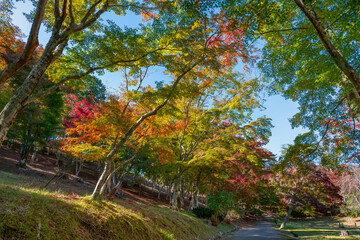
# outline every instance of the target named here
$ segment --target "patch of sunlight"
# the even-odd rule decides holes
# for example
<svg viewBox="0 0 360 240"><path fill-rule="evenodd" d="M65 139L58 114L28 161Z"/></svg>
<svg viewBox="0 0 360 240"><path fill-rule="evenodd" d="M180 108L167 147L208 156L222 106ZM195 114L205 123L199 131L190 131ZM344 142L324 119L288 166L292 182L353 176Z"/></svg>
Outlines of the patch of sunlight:
<svg viewBox="0 0 360 240"><path fill-rule="evenodd" d="M165 240L174 240L175 239L173 235L173 234L170 233L163 229L160 229L161 234L163 234Z"/></svg>

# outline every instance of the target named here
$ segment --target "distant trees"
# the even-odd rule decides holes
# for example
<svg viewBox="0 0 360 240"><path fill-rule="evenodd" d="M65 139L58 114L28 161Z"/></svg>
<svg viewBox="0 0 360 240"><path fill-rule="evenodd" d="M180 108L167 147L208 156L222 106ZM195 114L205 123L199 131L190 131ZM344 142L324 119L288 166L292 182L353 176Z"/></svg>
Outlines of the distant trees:
<svg viewBox="0 0 360 240"><path fill-rule="evenodd" d="M338 178L337 184L338 184L340 188L340 192L343 197L344 201L344 205L342 208L344 214L348 216L352 216L355 217L359 216L360 212L360 187L359 182L360 174L360 170L359 166L352 166L351 168L343 172L342 176Z"/></svg>

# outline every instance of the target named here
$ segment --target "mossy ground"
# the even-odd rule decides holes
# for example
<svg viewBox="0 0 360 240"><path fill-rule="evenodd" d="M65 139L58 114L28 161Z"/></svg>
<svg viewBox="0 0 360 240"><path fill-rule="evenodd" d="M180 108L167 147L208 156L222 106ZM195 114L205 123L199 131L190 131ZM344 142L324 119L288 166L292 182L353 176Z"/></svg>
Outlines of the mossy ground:
<svg viewBox="0 0 360 240"><path fill-rule="evenodd" d="M165 239L207 239L220 231L228 230L230 226L221 225L217 227L209 226L203 221L187 214L170 210L167 206L160 205L156 206L127 200L103 201L102 203L90 200L87 196L80 196L76 194L44 190L32 184L30 177L8 173L0 171L0 238L7 239L133 239L152 239L156 240Z"/></svg>

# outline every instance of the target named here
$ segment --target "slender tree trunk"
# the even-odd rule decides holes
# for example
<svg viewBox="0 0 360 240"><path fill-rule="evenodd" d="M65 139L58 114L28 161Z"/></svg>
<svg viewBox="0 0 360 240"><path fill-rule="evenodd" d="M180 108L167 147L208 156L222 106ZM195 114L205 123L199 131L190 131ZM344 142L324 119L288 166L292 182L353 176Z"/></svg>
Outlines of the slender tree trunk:
<svg viewBox="0 0 360 240"><path fill-rule="evenodd" d="M178 180L175 180L174 183L174 187L172 196L171 201L171 209L175 210L176 209L178 208L178 187L179 185Z"/></svg>
<svg viewBox="0 0 360 240"><path fill-rule="evenodd" d="M76 163L76 170L75 175L78 176L81 171L83 167L83 162L81 158L80 157L77 161L76 159L75 165Z"/></svg>
<svg viewBox="0 0 360 240"><path fill-rule="evenodd" d="M151 180L152 184L152 191L154 194L155 190L154 192L155 183L155 179L154 178Z"/></svg>
<svg viewBox="0 0 360 240"><path fill-rule="evenodd" d="M171 199L171 191L173 183L171 182L169 182L169 184L167 192L167 199Z"/></svg>
<svg viewBox="0 0 360 240"><path fill-rule="evenodd" d="M95 187L91 196L92 199L97 200L101 200L102 198L102 194L103 192L101 191L103 186L110 171L111 164L111 160L107 159L105 163L105 165L101 175L100 176Z"/></svg>
<svg viewBox="0 0 360 240"><path fill-rule="evenodd" d="M280 229L283 229L285 226L290 217L293 207L294 203L294 199L293 196L290 200L289 208L287 213L280 227Z"/></svg>
<svg viewBox="0 0 360 240"><path fill-rule="evenodd" d="M61 153L59 149L58 149L56 153L56 166L59 166L59 163L61 159Z"/></svg>
<svg viewBox="0 0 360 240"><path fill-rule="evenodd" d="M193 204L192 197L189 203L189 206L187 212L188 215L190 211L190 210L194 208L192 208Z"/></svg>
<svg viewBox="0 0 360 240"><path fill-rule="evenodd" d="M115 184L113 195L115 196L118 192L120 188L124 177L126 173L126 171L124 171L120 176L118 181L117 182L116 186Z"/></svg>
<svg viewBox="0 0 360 240"><path fill-rule="evenodd" d="M180 195L179 193L180 199L180 207L183 208L184 206L184 181L182 177L180 179Z"/></svg>
<svg viewBox="0 0 360 240"><path fill-rule="evenodd" d="M161 188L162 187L158 186L158 195L157 197L160 201L161 197Z"/></svg>
<svg viewBox="0 0 360 240"><path fill-rule="evenodd" d="M194 185L194 189L192 197L192 202L191 206L192 204L192 209L195 208L199 207L198 191L197 187L195 186Z"/></svg>
<svg viewBox="0 0 360 240"><path fill-rule="evenodd" d="M35 150L32 155L30 162L30 164L34 164L34 163L37 158L37 150Z"/></svg>

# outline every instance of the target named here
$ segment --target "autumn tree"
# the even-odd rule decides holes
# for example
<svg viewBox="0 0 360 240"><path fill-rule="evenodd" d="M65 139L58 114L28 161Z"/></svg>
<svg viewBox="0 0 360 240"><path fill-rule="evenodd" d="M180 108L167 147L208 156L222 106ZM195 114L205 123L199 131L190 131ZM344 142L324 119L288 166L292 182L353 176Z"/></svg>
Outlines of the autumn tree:
<svg viewBox="0 0 360 240"><path fill-rule="evenodd" d="M342 203L342 198L339 187L336 186L334 179L330 179L326 169L316 165L311 160L312 155L310 153L314 150L314 146L306 140L306 135L296 137L295 145L290 145L285 149L275 170L277 174L275 177L275 183L279 188L279 194L288 205L288 211L280 228L284 228L291 215L294 207L310 213L315 211L327 214Z"/></svg>
<svg viewBox="0 0 360 240"><path fill-rule="evenodd" d="M23 50L20 56L9 63L0 71L0 84L2 85L16 73L29 63L32 55L38 46L38 35L40 27L43 24L51 34L51 35L42 52L41 55L32 68L23 84L16 89L6 105L0 113L0 142L3 142L9 128L18 114L25 106L39 97L48 94L61 85L71 80L81 79L98 70L114 67L122 63L127 63L136 61L155 51L155 49L148 49L147 54L142 53L132 58L135 55L124 57L124 54L114 56L115 52L122 51L128 47L117 43L118 46L107 52L109 57L106 59L104 55L101 56L103 60L99 65L89 67L86 62L82 65L71 64L72 68L75 72L65 68L59 63L67 60L63 58L64 49L70 53L70 49L76 49L80 42L89 42L92 36L104 37L109 31L99 34L105 25L99 22L101 16L106 12L112 12L118 15L123 15L127 9L138 13L143 12L152 7L145 3L135 3L118 1L92 1L88 2L78 1L57 0L53 1L42 0L40 1L34 1L35 8L31 15L32 26ZM52 77L52 73L62 71L70 74L55 74L64 77L61 79L53 79L53 84L49 88L38 94L34 94L35 89L39 86L40 80L46 71L49 71L48 76ZM85 55L95 63L100 63L91 57L91 53ZM113 39L122 38L122 36L118 36L114 38L108 35L105 39ZM115 29L113 29L112 34L116 34Z"/></svg>
<svg viewBox="0 0 360 240"><path fill-rule="evenodd" d="M344 206L342 207L343 213L349 216L357 217L359 213L360 199L360 192L359 179L360 175L359 166L351 166L353 167L348 167L337 179L337 183L340 189L340 192L343 197L344 202Z"/></svg>
<svg viewBox="0 0 360 240"><path fill-rule="evenodd" d="M269 82L271 93L280 93L285 97L299 103L300 111L292 120L292 127L302 126L310 128L317 137L315 144L325 135L328 127L326 123L330 118L340 122L346 112L348 119L357 118L359 102L359 73L357 68L358 62L359 46L357 41L359 6L353 1L303 1L299 0L289 1L260 1L223 1L225 12L233 21L233 26L243 22L249 23L245 33L247 41L253 42L257 39L258 45L262 47L262 57L258 65L264 76ZM321 154L320 147L317 152Z"/></svg>

